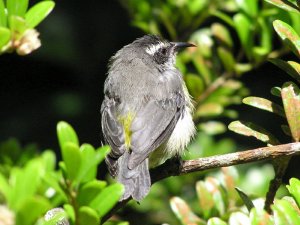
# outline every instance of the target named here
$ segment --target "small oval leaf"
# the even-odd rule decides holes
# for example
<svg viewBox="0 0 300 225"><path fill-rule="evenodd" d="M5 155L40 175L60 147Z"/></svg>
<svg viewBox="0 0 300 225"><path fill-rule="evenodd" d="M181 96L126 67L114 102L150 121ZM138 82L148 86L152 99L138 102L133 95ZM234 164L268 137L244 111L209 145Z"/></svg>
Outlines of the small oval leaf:
<svg viewBox="0 0 300 225"><path fill-rule="evenodd" d="M277 145L281 143L269 132L263 128L257 125L250 122L238 121L233 121L235 122L231 122L228 127L229 129L230 130L239 134L247 136L252 136L259 140L269 144L270 145Z"/></svg>
<svg viewBox="0 0 300 225"><path fill-rule="evenodd" d="M55 5L56 4L52 1L43 1L34 5L34 6L29 9L25 16L25 18L27 25L29 28L33 28L37 26L42 20L44 20L53 9Z"/></svg>
<svg viewBox="0 0 300 225"><path fill-rule="evenodd" d="M292 82L288 82L283 85L283 87L281 93L282 98L285 112L291 132L293 139L298 142L300 139L300 122L299 124L300 118L300 94L298 86Z"/></svg>
<svg viewBox="0 0 300 225"><path fill-rule="evenodd" d="M260 109L270 112L274 113L285 118L285 115L283 107L269 100L263 98L251 96L252 97L247 97L243 99L243 103Z"/></svg>

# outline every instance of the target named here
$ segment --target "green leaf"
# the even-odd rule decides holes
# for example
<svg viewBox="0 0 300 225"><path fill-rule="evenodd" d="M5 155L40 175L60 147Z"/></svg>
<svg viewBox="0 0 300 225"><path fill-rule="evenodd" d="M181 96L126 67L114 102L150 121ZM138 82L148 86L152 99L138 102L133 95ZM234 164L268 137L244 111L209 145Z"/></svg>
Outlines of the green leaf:
<svg viewBox="0 0 300 225"><path fill-rule="evenodd" d="M100 220L96 211L95 210L91 208L86 206L83 206L79 208L79 224L90 225L98 225L100 222Z"/></svg>
<svg viewBox="0 0 300 225"><path fill-rule="evenodd" d="M204 83L202 79L198 76L193 74L187 74L185 77L185 81L190 94L195 98L199 97L202 93L204 89Z"/></svg>
<svg viewBox="0 0 300 225"><path fill-rule="evenodd" d="M204 132L208 134L213 135L224 133L227 129L225 125L223 123L216 121L207 121L209 122L200 123L198 126L199 129L204 131Z"/></svg>
<svg viewBox="0 0 300 225"><path fill-rule="evenodd" d="M250 212L250 216L251 225L274 225L273 217L267 213L266 212L266 211L262 209L252 208Z"/></svg>
<svg viewBox="0 0 300 225"><path fill-rule="evenodd" d="M92 180L96 177L98 161L97 161L95 149L91 145L87 144L83 144L80 148L81 159L81 163L77 179L78 181L83 183Z"/></svg>
<svg viewBox="0 0 300 225"><path fill-rule="evenodd" d="M89 205L92 200L105 188L106 184L106 182L104 181L94 180L85 184L79 189L77 197L77 200L80 206L87 205Z"/></svg>
<svg viewBox="0 0 300 225"><path fill-rule="evenodd" d="M14 32L15 37L13 38L17 39L21 38L23 34L27 28L25 20L21 17L17 16L10 16L9 19L9 26L12 32Z"/></svg>
<svg viewBox="0 0 300 225"><path fill-rule="evenodd" d="M73 181L78 176L79 172L78 168L80 168L81 164L81 156L79 148L76 144L69 142L67 143L65 143L62 148L62 157L66 167L66 171L69 179Z"/></svg>
<svg viewBox="0 0 300 225"><path fill-rule="evenodd" d="M279 105L266 99L258 97L250 96L252 97L247 97L243 99L243 103L260 109L270 112L274 113L285 118L285 116L284 109Z"/></svg>
<svg viewBox="0 0 300 225"><path fill-rule="evenodd" d="M0 173L0 195L3 195L6 201L7 201L10 195L10 187L6 178L5 176Z"/></svg>
<svg viewBox="0 0 300 225"><path fill-rule="evenodd" d="M258 0L236 0L236 2L239 8L248 15L252 17L256 17L258 10Z"/></svg>
<svg viewBox="0 0 300 225"><path fill-rule="evenodd" d="M279 87L272 87L271 90L271 94L278 97L281 97L281 88Z"/></svg>
<svg viewBox="0 0 300 225"><path fill-rule="evenodd" d="M291 203L286 200L282 199L283 200L276 200L274 205L271 206L273 210L274 218L274 224L279 225L293 225L298 224L300 220L300 216L296 210L291 206Z"/></svg>
<svg viewBox="0 0 300 225"><path fill-rule="evenodd" d="M280 20L275 20L273 23L274 28L277 33L283 41L293 52L296 56L300 58L300 39L298 35L294 29L288 24Z"/></svg>
<svg viewBox="0 0 300 225"><path fill-rule="evenodd" d="M46 199L41 197L36 196L32 196L22 203L19 208L18 211L16 218L16 224L29 225L35 224L38 218L42 217L45 213L51 206L50 202Z"/></svg>
<svg viewBox="0 0 300 225"><path fill-rule="evenodd" d="M9 16L15 15L16 16L24 17L26 11L28 6L28 0L8 0L6 1L8 13Z"/></svg>
<svg viewBox="0 0 300 225"><path fill-rule="evenodd" d="M93 200L89 205L91 207L97 211L100 218L102 218L109 210L113 208L113 207L118 201L123 194L124 192L124 188L122 184L117 183L112 185L111 185L102 190Z"/></svg>
<svg viewBox="0 0 300 225"><path fill-rule="evenodd" d="M170 201L171 208L174 213L179 220L180 220L182 224L188 224L203 225L207 224L202 220L195 214L193 212L185 201L178 197L172 197Z"/></svg>
<svg viewBox="0 0 300 225"><path fill-rule="evenodd" d="M7 25L7 16L5 10L5 6L3 0L0 0L0 27L6 27ZM1 35L0 33L0 37L1 39Z"/></svg>
<svg viewBox="0 0 300 225"><path fill-rule="evenodd" d="M300 118L300 95L298 86L292 82L286 82L283 86L281 93L282 98L285 112L291 132L293 139L298 142L300 139L300 122L299 124Z"/></svg>
<svg viewBox="0 0 300 225"><path fill-rule="evenodd" d="M103 225L130 225L129 222L120 221L116 221L108 220L110 221L106 221Z"/></svg>
<svg viewBox="0 0 300 225"><path fill-rule="evenodd" d="M251 54L253 45L252 40L252 33L251 29L252 25L252 22L248 17L241 13L237 13L239 14L234 15L233 19L238 36L240 40L242 46L245 51L246 54L249 59L251 58Z"/></svg>
<svg viewBox="0 0 300 225"><path fill-rule="evenodd" d="M16 209L28 198L29 198L35 194L41 181L41 176L44 172L43 171L43 165L41 160L37 159L31 159L26 165L23 169L22 169L15 167L11 170L11 174L10 179L14 181L12 186L10 199L9 204L10 208Z"/></svg>
<svg viewBox="0 0 300 225"><path fill-rule="evenodd" d="M210 218L207 223L207 225L229 225L227 223L220 219L216 217L212 218Z"/></svg>
<svg viewBox="0 0 300 225"><path fill-rule="evenodd" d="M200 105L196 111L195 115L199 117L212 116L216 116L221 114L224 110L224 109L220 104L214 103L205 103L201 105Z"/></svg>
<svg viewBox="0 0 300 225"><path fill-rule="evenodd" d="M245 214L241 212L234 212L230 214L229 220L229 224L232 225L250 225L250 221L249 217Z"/></svg>
<svg viewBox="0 0 300 225"><path fill-rule="evenodd" d="M235 68L235 60L233 56L232 52L227 49L223 47L218 47L217 50L218 55L224 67L227 72L233 72Z"/></svg>
<svg viewBox="0 0 300 225"><path fill-rule="evenodd" d="M300 82L299 65L298 63L290 61L288 63L283 60L275 58L271 59L269 59L270 62L277 66L299 82Z"/></svg>
<svg viewBox="0 0 300 225"><path fill-rule="evenodd" d="M11 33L10 30L4 27L0 27L0 54L1 52L2 47L3 47L7 44L8 44L9 41L11 37Z"/></svg>
<svg viewBox="0 0 300 225"><path fill-rule="evenodd" d="M75 212L74 207L70 204L64 204L63 206L65 211L67 214L67 216L72 223L70 224L74 224L75 222Z"/></svg>
<svg viewBox="0 0 300 225"><path fill-rule="evenodd" d="M110 146L106 145L107 146L103 146L97 149L96 150L96 155L95 157L98 163L98 164L102 162L110 151L110 149L111 151Z"/></svg>
<svg viewBox="0 0 300 225"><path fill-rule="evenodd" d="M253 203L247 194L246 195L243 191L236 187L237 188L235 188L238 193L240 197L243 201L243 202L247 208L249 212L250 212L253 207L254 209L254 205Z"/></svg>
<svg viewBox="0 0 300 225"><path fill-rule="evenodd" d="M213 23L211 27L212 33L216 39L220 41L221 43L227 47L232 48L233 44L233 42L230 33L227 28L223 25L219 23Z"/></svg>
<svg viewBox="0 0 300 225"><path fill-rule="evenodd" d="M215 16L223 21L232 27L236 26L234 24L234 22L231 17L227 14L222 12L223 11L213 10L211 13L211 15Z"/></svg>
<svg viewBox="0 0 300 225"><path fill-rule="evenodd" d="M209 218L210 215L214 207L215 203L213 197L209 191L206 185L205 181L198 181L196 184L196 188L197 196L199 200L199 205L204 218Z"/></svg>
<svg viewBox="0 0 300 225"><path fill-rule="evenodd" d="M64 201L67 201L68 199L65 193L61 187L59 183L60 179L61 181L61 175L60 177L57 173L51 172L52 173L47 173L47 175L43 177L43 180L58 193L62 197Z"/></svg>
<svg viewBox="0 0 300 225"><path fill-rule="evenodd" d="M270 145L277 145L281 143L269 132L263 128L257 125L250 122L238 121L233 121L235 122L231 122L228 127L229 129L230 130L239 134L247 136L252 136L259 140L269 144Z"/></svg>
<svg viewBox="0 0 300 225"><path fill-rule="evenodd" d="M53 171L55 170L56 162L56 157L54 152L50 150L45 150L42 154L41 156L43 161L43 165L44 165L46 171L49 172Z"/></svg>
<svg viewBox="0 0 300 225"><path fill-rule="evenodd" d="M300 207L300 183L299 179L293 178L291 178L289 182L289 185L286 186L288 190L295 200L296 200L298 207Z"/></svg>
<svg viewBox="0 0 300 225"><path fill-rule="evenodd" d="M79 146L79 143L77 135L73 128L67 123L63 121L62 121L57 124L57 133L60 146L61 150L63 148L64 144L68 143L72 143L76 145L77 146Z"/></svg>
<svg viewBox="0 0 300 225"><path fill-rule="evenodd" d="M287 11L299 13L299 11L298 7L289 1L287 0L265 0L265 1L278 7Z"/></svg>
<svg viewBox="0 0 300 225"><path fill-rule="evenodd" d="M53 9L55 5L56 4L52 1L43 1L36 4L28 10L28 11L25 16L25 19L27 23L28 27L33 28L37 26L42 20L44 20Z"/></svg>

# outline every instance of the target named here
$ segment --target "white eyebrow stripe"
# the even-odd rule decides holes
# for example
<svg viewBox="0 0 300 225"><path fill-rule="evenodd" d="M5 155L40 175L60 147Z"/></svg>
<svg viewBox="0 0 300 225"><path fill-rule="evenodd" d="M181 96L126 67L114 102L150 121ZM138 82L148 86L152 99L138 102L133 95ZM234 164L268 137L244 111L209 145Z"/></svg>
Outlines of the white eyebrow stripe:
<svg viewBox="0 0 300 225"><path fill-rule="evenodd" d="M166 44L162 42L155 45L151 45L151 46L146 48L146 52L151 55L154 55L157 51L159 49L165 45Z"/></svg>

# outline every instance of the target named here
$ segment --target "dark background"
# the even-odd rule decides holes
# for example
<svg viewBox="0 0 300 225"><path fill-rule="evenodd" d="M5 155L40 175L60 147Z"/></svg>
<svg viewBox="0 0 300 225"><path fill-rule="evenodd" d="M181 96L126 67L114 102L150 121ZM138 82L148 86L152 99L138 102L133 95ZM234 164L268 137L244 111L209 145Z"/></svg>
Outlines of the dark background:
<svg viewBox="0 0 300 225"><path fill-rule="evenodd" d="M130 25L130 18L118 1L77 1L65 0L56 2L56 7L50 15L37 29L41 33L42 47L29 56L21 57L14 54L0 55L0 101L1 105L0 112L0 142L11 137L16 137L22 144L37 143L41 150L51 148L58 152L58 145L56 135L56 125L58 121L64 120L71 124L77 132L81 142L87 142L97 147L101 145L100 108L103 96L103 84L106 77L108 59L119 49L126 44L143 35L141 31ZM274 86L281 86L285 81L290 80L288 76L270 63L267 63L261 67L244 76L242 80L255 96L262 96L278 102L278 99L270 94L270 88ZM240 119L256 122L266 127L279 137L284 136L279 127L284 121L274 115L246 106L241 105L234 107L240 111ZM242 148L252 148L264 145L252 139L228 132L222 136L229 136L235 139ZM290 167L288 177L297 175L294 162ZM288 139L280 139L285 143ZM292 59L291 55L286 57Z"/></svg>

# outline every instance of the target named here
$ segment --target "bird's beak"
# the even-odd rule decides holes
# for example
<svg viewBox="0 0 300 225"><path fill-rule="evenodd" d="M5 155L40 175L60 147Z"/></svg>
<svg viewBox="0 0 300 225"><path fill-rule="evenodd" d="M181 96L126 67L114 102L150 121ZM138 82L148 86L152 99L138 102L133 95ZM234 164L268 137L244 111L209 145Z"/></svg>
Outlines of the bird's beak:
<svg viewBox="0 0 300 225"><path fill-rule="evenodd" d="M172 43L174 46L175 51L178 51L184 48L191 47L197 47L197 46L191 43L185 42L172 42Z"/></svg>

